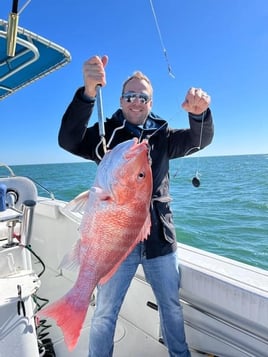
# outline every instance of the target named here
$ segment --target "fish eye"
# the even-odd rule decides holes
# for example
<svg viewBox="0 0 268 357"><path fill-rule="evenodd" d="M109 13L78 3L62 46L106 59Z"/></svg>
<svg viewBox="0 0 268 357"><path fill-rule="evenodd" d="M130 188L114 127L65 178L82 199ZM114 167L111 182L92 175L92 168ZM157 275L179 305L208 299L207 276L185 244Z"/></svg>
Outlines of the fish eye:
<svg viewBox="0 0 268 357"><path fill-rule="evenodd" d="M137 179L141 179L145 178L145 173L144 172L140 172L137 177L139 178Z"/></svg>

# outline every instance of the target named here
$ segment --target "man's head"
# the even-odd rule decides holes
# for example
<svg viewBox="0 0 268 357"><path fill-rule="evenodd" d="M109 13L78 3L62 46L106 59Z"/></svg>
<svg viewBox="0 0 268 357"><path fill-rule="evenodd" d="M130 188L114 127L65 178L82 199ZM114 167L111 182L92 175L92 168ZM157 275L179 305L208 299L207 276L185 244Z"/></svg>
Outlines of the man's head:
<svg viewBox="0 0 268 357"><path fill-rule="evenodd" d="M120 103L125 119L131 123L136 125L140 125L144 123L151 110L152 106L152 97L153 91L152 86L149 79L141 72L137 71L123 83L122 94L120 99Z"/></svg>

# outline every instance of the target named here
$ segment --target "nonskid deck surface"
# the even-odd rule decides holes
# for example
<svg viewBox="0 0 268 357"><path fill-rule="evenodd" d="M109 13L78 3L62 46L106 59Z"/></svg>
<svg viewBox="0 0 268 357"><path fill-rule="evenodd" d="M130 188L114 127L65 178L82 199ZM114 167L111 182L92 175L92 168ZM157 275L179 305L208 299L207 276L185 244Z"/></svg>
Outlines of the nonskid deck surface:
<svg viewBox="0 0 268 357"><path fill-rule="evenodd" d="M119 317L116 328L114 354L115 357L169 357L165 346L140 329L135 326L125 319ZM47 321L53 326L48 329L49 335L48 337L52 339L55 352L58 357L65 357L69 356L82 357L87 357L88 353L88 344L89 338L90 320L93 312L94 306L90 306L88 312L79 341L75 349L71 352L69 352L64 342L61 331L56 325L52 319ZM43 298L47 298L50 302L60 297L72 286L73 283L74 273L64 272L64 275L58 275L58 272L47 267L44 275L42 278L42 284L37 295Z"/></svg>
<svg viewBox="0 0 268 357"><path fill-rule="evenodd" d="M166 347L148 334L138 328L130 322L120 316L117 323L115 336L114 357L168 357L168 353ZM66 346L60 329L55 324L53 320L49 320L52 326L49 330L49 338L52 339L55 352L57 357L66 357L70 356L77 357L88 357L88 349L90 322L91 317L93 312L94 306L90 306L88 311L87 318L85 322L76 348L71 352L69 352ZM49 298L51 302L64 294L69 288L73 284L74 274L64 271L64 275L59 275L57 271L47 268L42 280L43 283L37 295L44 298ZM192 357L202 357L207 356L191 350Z"/></svg>
<svg viewBox="0 0 268 357"><path fill-rule="evenodd" d="M147 335L127 321L119 317L117 325L113 357L169 357L167 350L164 346ZM54 345L56 356L63 356L88 357L88 345L89 327L83 329L80 339L76 348L72 353L68 351L63 340L62 339ZM199 353L196 351L191 351L191 357L205 357L209 355L203 353Z"/></svg>

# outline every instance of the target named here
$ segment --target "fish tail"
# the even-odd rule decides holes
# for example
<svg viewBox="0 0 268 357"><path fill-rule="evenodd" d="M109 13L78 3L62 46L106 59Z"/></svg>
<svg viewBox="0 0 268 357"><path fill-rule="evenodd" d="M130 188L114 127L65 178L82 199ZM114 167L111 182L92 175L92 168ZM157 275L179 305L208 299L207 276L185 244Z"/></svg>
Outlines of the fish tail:
<svg viewBox="0 0 268 357"><path fill-rule="evenodd" d="M74 300L70 298L69 293L57 301L51 304L38 312L38 316L42 316L51 318L55 320L57 324L61 329L64 336L64 339L69 351L72 351L75 347L78 341L85 318L87 313L88 305L84 304L78 305L76 301L75 305L73 302Z"/></svg>

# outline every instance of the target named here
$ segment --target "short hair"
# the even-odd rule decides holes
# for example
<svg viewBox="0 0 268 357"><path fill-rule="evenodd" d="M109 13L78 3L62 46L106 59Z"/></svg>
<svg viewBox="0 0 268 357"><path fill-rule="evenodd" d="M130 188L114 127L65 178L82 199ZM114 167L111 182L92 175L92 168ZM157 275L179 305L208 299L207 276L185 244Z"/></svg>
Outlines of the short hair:
<svg viewBox="0 0 268 357"><path fill-rule="evenodd" d="M153 90L151 82L147 76L140 71L136 71L128 78L127 78L123 84L122 89L122 95L124 94L125 88L128 82L132 80L133 79L145 80L148 84L150 86L151 94L151 95L153 94Z"/></svg>

